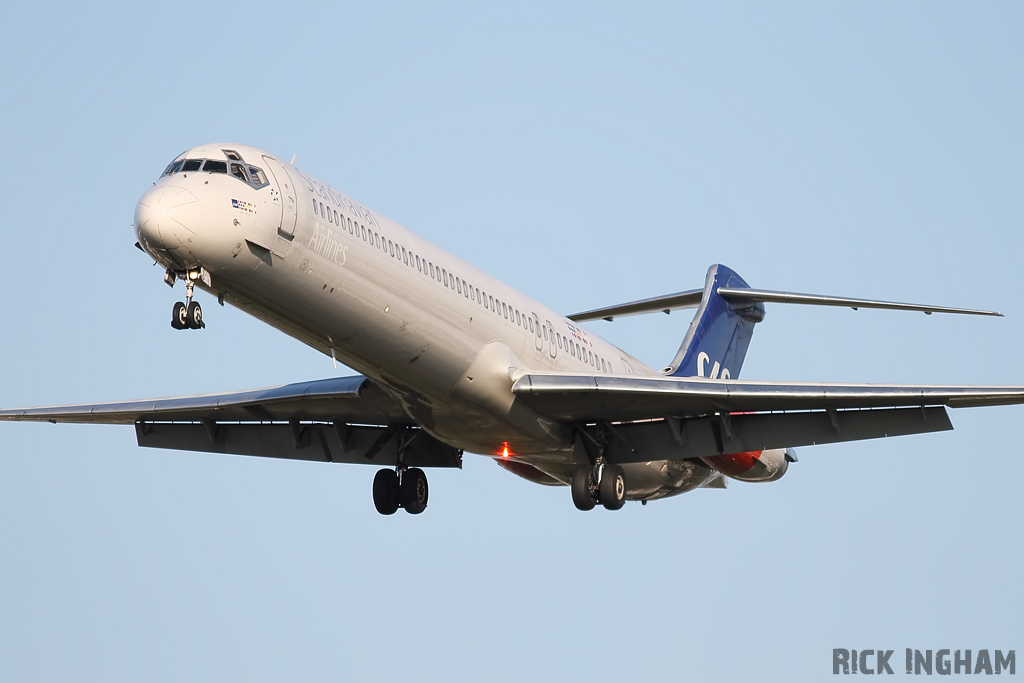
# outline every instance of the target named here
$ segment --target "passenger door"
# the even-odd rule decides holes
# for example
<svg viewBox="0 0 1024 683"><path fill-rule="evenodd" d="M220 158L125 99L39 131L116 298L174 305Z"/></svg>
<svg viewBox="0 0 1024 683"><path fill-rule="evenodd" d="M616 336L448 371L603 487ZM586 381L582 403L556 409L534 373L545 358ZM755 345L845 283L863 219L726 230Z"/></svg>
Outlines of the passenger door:
<svg viewBox="0 0 1024 683"><path fill-rule="evenodd" d="M287 256L290 251L297 220L297 190L290 174L283 164L273 157L262 155L267 167L275 183L278 193L274 200L280 205L281 214L273 251L280 256Z"/></svg>

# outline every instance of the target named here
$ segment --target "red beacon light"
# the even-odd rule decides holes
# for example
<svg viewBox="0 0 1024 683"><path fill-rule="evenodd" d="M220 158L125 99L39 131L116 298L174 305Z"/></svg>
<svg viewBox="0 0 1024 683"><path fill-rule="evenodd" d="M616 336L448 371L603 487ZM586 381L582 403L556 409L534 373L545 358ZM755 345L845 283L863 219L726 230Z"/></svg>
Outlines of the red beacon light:
<svg viewBox="0 0 1024 683"><path fill-rule="evenodd" d="M509 450L508 443L504 441L503 446L501 453L501 457L506 460L509 456Z"/></svg>

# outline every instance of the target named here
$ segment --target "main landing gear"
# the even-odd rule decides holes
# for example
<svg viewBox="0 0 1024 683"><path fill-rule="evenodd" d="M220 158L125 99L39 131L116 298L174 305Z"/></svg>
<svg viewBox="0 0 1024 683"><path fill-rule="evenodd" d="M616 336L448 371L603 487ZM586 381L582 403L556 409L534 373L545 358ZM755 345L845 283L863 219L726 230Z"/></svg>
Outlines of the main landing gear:
<svg viewBox="0 0 1024 683"><path fill-rule="evenodd" d="M205 328L202 310L200 304L193 300L194 280L192 276L195 271L190 271L186 276L186 302L176 302L172 309L171 326L175 329L200 329Z"/></svg>
<svg viewBox="0 0 1024 683"><path fill-rule="evenodd" d="M426 509L428 498L428 488L426 474L420 468L409 468L404 470L398 469L383 469L378 471L374 478L372 491L374 506L381 515L390 515L395 513L399 507L404 508L409 514L420 514Z"/></svg>
<svg viewBox="0 0 1024 683"><path fill-rule="evenodd" d="M570 485L573 502L578 509L583 511L592 510L599 501L606 509L617 510L623 507L625 502L626 488L623 468L617 465L580 465L573 470Z"/></svg>

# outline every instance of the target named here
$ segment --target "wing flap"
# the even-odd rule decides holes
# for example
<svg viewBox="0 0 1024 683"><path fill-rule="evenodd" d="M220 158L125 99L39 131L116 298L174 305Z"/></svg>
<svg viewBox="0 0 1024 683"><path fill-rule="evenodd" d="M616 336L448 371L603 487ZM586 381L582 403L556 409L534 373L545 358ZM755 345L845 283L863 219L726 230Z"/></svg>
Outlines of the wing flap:
<svg viewBox="0 0 1024 683"><path fill-rule="evenodd" d="M140 423L135 424L138 445L143 447L350 464L366 464L393 468L398 462L399 443L405 444L404 465L412 467L462 467L461 451L444 444L421 430L327 424L208 424L186 423Z"/></svg>
<svg viewBox="0 0 1024 683"><path fill-rule="evenodd" d="M678 460L727 454L881 438L950 430L952 425L944 407L919 407L825 412L764 413L741 415L717 415L678 420L674 426L671 420L657 420L617 425L613 427L614 438L607 442L605 455L609 462L619 464L646 462L658 460Z"/></svg>

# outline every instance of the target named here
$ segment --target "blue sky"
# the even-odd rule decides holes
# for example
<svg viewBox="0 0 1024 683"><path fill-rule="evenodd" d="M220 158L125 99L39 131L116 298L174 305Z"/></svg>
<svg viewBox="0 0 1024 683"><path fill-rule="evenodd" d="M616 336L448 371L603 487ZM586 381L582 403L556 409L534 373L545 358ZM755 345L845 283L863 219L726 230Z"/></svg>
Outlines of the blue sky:
<svg viewBox="0 0 1024 683"><path fill-rule="evenodd" d="M200 334L174 333L167 323L176 292L132 245L133 205L171 158L195 144L231 140L266 148L378 211L565 313L701 286L708 264L724 262L758 287L997 309L1005 320L771 306L746 359L744 378L822 381L1023 384L1021 287L1022 9L1016 3L742 3L462 5L186 2L151 5L18 4L4 12L1 82L4 333L0 337L0 404L6 407L243 389L331 376L330 360L239 312L204 300L208 328ZM131 428L0 424L0 674L4 680L481 680L747 680L769 677L816 681L831 673L831 648L891 649L900 674L903 648L1022 649L1020 487L1024 471L1017 431L1024 407L952 411L952 433L800 449L800 461L781 482L694 493L617 513L577 513L566 490L535 487L471 456L462 472L431 472L431 508L422 516L379 517L369 501L373 469L137 449ZM671 359L690 320L686 312L588 326L657 368Z"/></svg>

